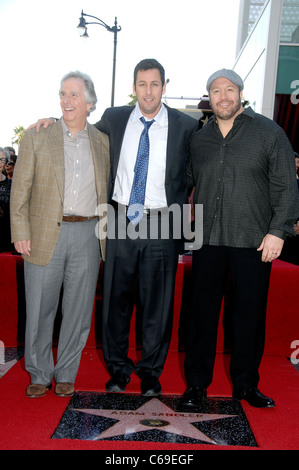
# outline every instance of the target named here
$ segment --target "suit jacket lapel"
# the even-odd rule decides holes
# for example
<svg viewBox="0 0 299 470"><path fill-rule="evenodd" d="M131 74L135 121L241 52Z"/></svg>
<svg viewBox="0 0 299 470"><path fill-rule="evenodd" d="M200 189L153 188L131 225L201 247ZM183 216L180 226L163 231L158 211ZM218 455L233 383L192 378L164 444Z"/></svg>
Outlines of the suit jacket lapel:
<svg viewBox="0 0 299 470"><path fill-rule="evenodd" d="M100 140L100 132L93 126L87 123L89 138L94 166L95 175L95 179L97 195L98 205L101 197L102 184L100 184L104 173L100 163L101 163L100 154L101 156L101 146L102 144Z"/></svg>
<svg viewBox="0 0 299 470"><path fill-rule="evenodd" d="M100 204L107 201L107 193L108 181L110 170L110 160L109 145L109 141L108 137L99 131L93 126L87 123L89 138L92 154L94 166L97 197L98 204Z"/></svg>
<svg viewBox="0 0 299 470"><path fill-rule="evenodd" d="M171 108L166 107L168 112L168 131L167 144L166 165L165 182L169 181L171 168L176 147L177 138L180 134L180 130L179 119L176 114L172 112Z"/></svg>
<svg viewBox="0 0 299 470"><path fill-rule="evenodd" d="M135 107L128 106L123 108L122 113L118 118L117 125L114 130L113 137L113 144L114 148L113 150L113 154L111 154L111 159L112 177L115 181L121 150L121 149L125 132L129 118Z"/></svg>
<svg viewBox="0 0 299 470"><path fill-rule="evenodd" d="M65 178L64 169L64 143L63 139L62 126L60 120L51 126L49 133L48 141L50 153L53 163L54 170L54 174L57 184L62 203L64 200L64 182Z"/></svg>

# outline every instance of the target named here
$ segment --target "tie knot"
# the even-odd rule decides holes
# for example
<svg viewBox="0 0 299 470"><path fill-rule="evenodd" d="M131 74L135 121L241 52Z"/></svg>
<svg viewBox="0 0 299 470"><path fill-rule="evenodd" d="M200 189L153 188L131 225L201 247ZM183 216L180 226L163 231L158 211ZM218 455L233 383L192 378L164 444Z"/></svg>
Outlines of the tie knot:
<svg viewBox="0 0 299 470"><path fill-rule="evenodd" d="M140 121L144 124L145 128L149 129L152 124L153 124L154 120L148 121L147 122L143 116L140 119Z"/></svg>

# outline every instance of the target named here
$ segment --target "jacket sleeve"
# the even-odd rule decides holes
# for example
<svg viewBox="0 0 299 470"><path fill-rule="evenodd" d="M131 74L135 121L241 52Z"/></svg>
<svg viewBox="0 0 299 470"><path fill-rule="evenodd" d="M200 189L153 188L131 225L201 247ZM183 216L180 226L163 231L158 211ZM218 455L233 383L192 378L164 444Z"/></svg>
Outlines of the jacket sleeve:
<svg viewBox="0 0 299 470"><path fill-rule="evenodd" d="M109 114L109 109L110 108L106 109L101 118L100 121L96 122L94 125L97 129L104 133L108 135L110 135L110 124L109 126L110 121L108 116Z"/></svg>
<svg viewBox="0 0 299 470"><path fill-rule="evenodd" d="M18 158L14 172L10 202L11 226L11 234L12 242L14 242L31 239L29 220L29 205L32 185L35 167L35 160L32 137L30 133L26 133L21 142L19 152Z"/></svg>

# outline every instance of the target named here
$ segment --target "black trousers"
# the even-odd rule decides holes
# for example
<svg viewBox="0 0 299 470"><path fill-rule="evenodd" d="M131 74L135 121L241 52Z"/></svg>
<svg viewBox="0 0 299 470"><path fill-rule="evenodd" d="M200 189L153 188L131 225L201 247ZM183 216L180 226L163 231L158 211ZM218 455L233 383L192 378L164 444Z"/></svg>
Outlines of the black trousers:
<svg viewBox="0 0 299 470"><path fill-rule="evenodd" d="M158 228L158 237L151 238L149 230L155 225L159 227L160 215L150 216L145 215L142 223L147 235L146 239L137 238L133 240L128 234L129 221L122 212L116 210L115 227L115 237L109 234L107 239L106 260L104 269L103 302L103 350L104 358L108 371L112 375L120 371L129 375L134 371L142 378L146 374L153 375L158 377L162 372L169 347L172 331L175 279L177 268L178 254L172 239L162 239ZM137 295L142 311L142 357L135 366L128 356L128 349L131 317L136 299Z"/></svg>
<svg viewBox="0 0 299 470"><path fill-rule="evenodd" d="M192 307L188 321L185 362L185 375L188 386L200 386L207 388L212 382L216 351L217 333L220 311L228 273L231 275L232 291L232 336L233 340L230 367L230 375L234 387L244 389L258 385L259 375L258 371L264 349L266 310L271 267L271 263L262 263L261 258L261 253L254 248L249 249L212 246L204 246L199 250L193 252L192 278Z"/></svg>

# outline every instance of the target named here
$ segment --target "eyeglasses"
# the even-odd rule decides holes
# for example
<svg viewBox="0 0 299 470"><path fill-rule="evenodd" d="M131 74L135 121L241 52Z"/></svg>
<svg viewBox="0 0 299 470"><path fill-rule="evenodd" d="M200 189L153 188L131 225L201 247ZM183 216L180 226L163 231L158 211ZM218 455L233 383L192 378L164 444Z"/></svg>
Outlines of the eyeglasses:
<svg viewBox="0 0 299 470"><path fill-rule="evenodd" d="M0 158L0 160L2 163L6 163L7 160L4 158Z"/></svg>

